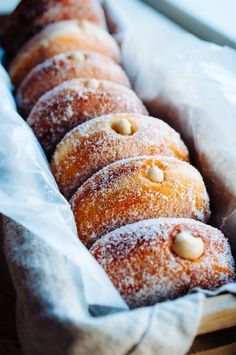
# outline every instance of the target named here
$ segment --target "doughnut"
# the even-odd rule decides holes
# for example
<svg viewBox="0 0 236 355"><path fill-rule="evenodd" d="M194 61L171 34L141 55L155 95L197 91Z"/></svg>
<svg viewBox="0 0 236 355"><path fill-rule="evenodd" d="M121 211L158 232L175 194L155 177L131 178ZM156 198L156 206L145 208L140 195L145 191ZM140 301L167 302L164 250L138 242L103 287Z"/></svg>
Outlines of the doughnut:
<svg viewBox="0 0 236 355"><path fill-rule="evenodd" d="M91 23L85 20L81 21L69 20L71 21L64 21L46 26L40 33L35 36L21 48L11 63L9 69L10 76L14 85L18 86L24 77L37 65L58 54L72 50L87 50L94 51L109 57L115 61L120 62L120 54L118 45L112 37L106 31Z"/></svg>
<svg viewBox="0 0 236 355"><path fill-rule="evenodd" d="M44 94L65 81L66 81L76 78L91 78L107 80L121 84L125 86L130 87L129 81L123 69L109 58L95 52L87 51L72 51L63 53L49 59L33 68L31 72L27 75L18 88L16 96L18 107L23 116L27 116L39 98Z"/></svg>
<svg viewBox="0 0 236 355"><path fill-rule="evenodd" d="M70 202L71 207L74 214L79 238L88 248L103 235L119 227L142 220L161 217L180 217L191 218L205 222L207 221L210 214L209 205L209 198L202 178L199 172L192 166L188 163L172 157L160 156L145 156L143 157L135 157L116 162L104 168L95 174L81 186L73 196Z"/></svg>
<svg viewBox="0 0 236 355"><path fill-rule="evenodd" d="M162 301L174 299L190 292L193 288L198 287L209 290L213 290L235 279L233 257L227 240L219 230L194 220L185 218L161 218L139 222L122 227L102 237L94 243L90 250L93 255L104 269L113 283L127 303L132 308L151 305Z"/></svg>
<svg viewBox="0 0 236 355"><path fill-rule="evenodd" d="M66 136L57 146L51 162L51 168L60 189L66 198L70 198L77 188L96 172L106 166L118 160L135 156L146 155L161 155L172 156L187 161L189 160L188 151L181 139L178 133L162 121L156 118L134 114L112 114L105 116L93 119L80 125L67 134Z"/></svg>
<svg viewBox="0 0 236 355"><path fill-rule="evenodd" d="M8 57L12 57L30 38L40 31L47 25L64 20L76 19L81 20L85 19L101 27L106 28L104 14L101 6L97 0L42 0L38 1L26 0L22 0L13 13L8 18L3 30L2 43L7 53Z"/></svg>
<svg viewBox="0 0 236 355"><path fill-rule="evenodd" d="M128 88L118 84L103 80L87 79L75 79L63 83L41 97L34 107L29 116L27 122L31 126L49 157L53 153L56 146L65 135L66 133L79 124L85 121L105 114L126 112L146 114L147 112L141 101L133 91Z"/></svg>

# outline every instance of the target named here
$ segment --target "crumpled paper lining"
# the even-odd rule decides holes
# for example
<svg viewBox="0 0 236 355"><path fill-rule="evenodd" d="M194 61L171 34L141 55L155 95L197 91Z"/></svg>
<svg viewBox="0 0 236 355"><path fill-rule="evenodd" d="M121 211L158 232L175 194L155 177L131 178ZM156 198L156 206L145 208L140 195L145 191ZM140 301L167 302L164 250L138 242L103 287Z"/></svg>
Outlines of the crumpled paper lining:
<svg viewBox="0 0 236 355"><path fill-rule="evenodd" d="M137 35L137 39L131 34L123 43L123 52L125 67L128 73L131 61L132 65L131 71L137 70L133 81L134 87L148 108L151 114L164 120L179 132L189 147L193 164L200 170L205 180L211 200L212 217L210 223L222 229L230 241L234 255L236 255L236 142L235 134L236 128L235 114L236 110L236 73L235 69L236 53L230 49L207 44L189 35L183 34L172 34L165 37L167 43L174 42L170 48L158 36L154 39L146 42L140 39L150 37L150 33L143 32L142 37ZM135 56L134 49L139 44L139 55ZM154 53L162 53L158 58ZM140 42L144 44L140 48ZM133 50L130 48L132 42Z"/></svg>
<svg viewBox="0 0 236 355"><path fill-rule="evenodd" d="M191 161L201 172L207 185L211 200L212 217L210 223L221 229L229 239L234 256L236 256L236 142L235 134L236 130L235 114L236 110L236 53L233 49L222 47L202 41L164 21L161 15L153 16L154 11L145 5L133 0L122 0L118 2L110 0L106 2L106 11L111 17L119 36L122 40L122 58L124 67L130 78L135 90L147 107L152 115L164 120L179 132L190 150Z"/></svg>

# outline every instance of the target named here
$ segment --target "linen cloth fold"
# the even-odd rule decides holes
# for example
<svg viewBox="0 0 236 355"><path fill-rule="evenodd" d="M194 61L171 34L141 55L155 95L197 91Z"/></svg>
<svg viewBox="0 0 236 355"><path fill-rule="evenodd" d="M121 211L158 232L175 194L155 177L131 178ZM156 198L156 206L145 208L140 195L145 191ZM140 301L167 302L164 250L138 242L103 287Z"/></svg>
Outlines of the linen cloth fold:
<svg viewBox="0 0 236 355"><path fill-rule="evenodd" d="M191 345L198 328L201 317L203 296L199 293L190 295L171 302L162 303L152 307L148 307L130 311L119 311L111 309L104 312L98 307L97 317L92 317L88 310L88 304L86 303L81 275L78 273L78 281L76 287L71 276L71 268L70 261L37 236L5 217L3 223L5 238L5 249L13 281L16 288L17 298L17 324L23 352L25 354L43 355L46 351L47 355L84 354L118 355L131 354L157 354L166 355L171 353L176 355L185 354Z"/></svg>

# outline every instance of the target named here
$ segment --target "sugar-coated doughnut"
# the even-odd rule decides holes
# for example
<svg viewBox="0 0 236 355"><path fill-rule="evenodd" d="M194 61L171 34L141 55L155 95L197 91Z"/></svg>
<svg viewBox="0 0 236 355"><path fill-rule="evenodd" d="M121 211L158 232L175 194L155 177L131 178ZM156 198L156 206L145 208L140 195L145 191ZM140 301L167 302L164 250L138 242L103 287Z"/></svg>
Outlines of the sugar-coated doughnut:
<svg viewBox="0 0 236 355"><path fill-rule="evenodd" d="M92 79L76 79L62 84L42 96L36 104L30 114L27 121L34 131L49 157L53 152L56 146L65 135L66 133L79 124L92 118L100 116L105 114L127 112L135 113L146 114L147 112L141 101L132 90L124 86L112 82Z"/></svg>
<svg viewBox="0 0 236 355"><path fill-rule="evenodd" d="M133 114L113 114L93 119L77 127L66 135L66 137L59 143L53 156L51 164L52 170L61 191L67 198L71 197L78 187L97 171L110 164L118 160L135 156L146 155L161 155L172 156L187 161L189 160L188 151L177 132L161 120L152 117ZM123 127L128 127L127 131L123 131Z"/></svg>
<svg viewBox="0 0 236 355"><path fill-rule="evenodd" d="M13 12L7 19L2 38L2 43L7 53L8 57L12 57L28 40L47 25L60 21L74 19L81 20L85 19L105 28L105 17L101 6L97 0L42 0L38 1L26 0L22 0Z"/></svg>
<svg viewBox="0 0 236 355"><path fill-rule="evenodd" d="M126 74L121 67L109 58L95 52L87 51L71 51L57 55L34 67L21 83L17 91L16 99L20 112L23 116L27 116L39 98L44 94L65 81L77 78L93 78L115 82L125 86L130 87L130 84Z"/></svg>
<svg viewBox="0 0 236 355"><path fill-rule="evenodd" d="M118 45L112 37L106 31L91 23L85 20L79 21L72 20L70 21L64 21L46 26L40 33L36 35L23 46L10 64L9 71L10 76L15 86L18 86L22 80L35 66L56 55L71 50L87 50L94 51L109 57L115 61L120 62L120 54Z"/></svg>
<svg viewBox="0 0 236 355"><path fill-rule="evenodd" d="M177 218L159 218L140 222L128 225L107 234L94 243L90 251L104 269L117 289L131 308L150 305L169 299L174 299L187 293L196 287L213 290L235 279L233 259L228 242L220 231L212 227L191 219ZM182 250L188 251L194 258L189 259L187 255L182 256L181 248L179 254L174 251L173 245L181 238L183 239ZM196 252L195 243L201 245L201 253Z"/></svg>
<svg viewBox="0 0 236 355"><path fill-rule="evenodd" d="M73 196L70 202L77 226L78 236L85 245L89 247L98 239L103 235L111 231L124 225L146 219L162 217L180 217L191 218L202 221L207 221L210 213L209 208L209 198L202 178L199 172L190 164L175 158L162 156L148 156L132 158L116 162L102 169L94 175L81 186Z"/></svg>

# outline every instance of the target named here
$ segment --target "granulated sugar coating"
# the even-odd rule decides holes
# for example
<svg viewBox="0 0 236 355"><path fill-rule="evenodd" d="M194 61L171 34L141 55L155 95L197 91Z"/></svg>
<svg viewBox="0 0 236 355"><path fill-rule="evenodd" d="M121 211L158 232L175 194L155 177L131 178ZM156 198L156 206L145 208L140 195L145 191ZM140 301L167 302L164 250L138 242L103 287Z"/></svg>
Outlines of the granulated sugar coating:
<svg viewBox="0 0 236 355"><path fill-rule="evenodd" d="M146 219L161 217L182 217L191 218L202 221L207 221L210 213L209 206L209 200L204 183L200 174L194 167L183 161L170 157L153 156L131 158L114 163L104 168L94 175L81 186L72 198L70 202L75 218L79 237L88 248L98 239L103 235L111 231L124 225ZM157 183L150 180L149 173L153 166L158 167L163 173L164 179L161 183Z"/></svg>
<svg viewBox="0 0 236 355"><path fill-rule="evenodd" d="M116 161L135 156L148 155L162 155L171 156L188 161L188 151L181 139L178 133L162 121L156 118L134 114L113 114L93 119L80 125L67 134L66 136L58 145L52 159L51 167L60 189L66 198L70 198L77 188L96 172L106 166ZM131 131L128 135L117 133L114 126L124 121L130 123Z"/></svg>
<svg viewBox="0 0 236 355"><path fill-rule="evenodd" d="M77 78L92 78L111 81L125 86L130 87L129 81L125 73L121 67L109 58L97 53L89 51L71 51L57 55L38 65L30 72L22 82L17 91L16 99L19 109L23 116L27 116L39 98L44 94L65 81Z"/></svg>
<svg viewBox="0 0 236 355"><path fill-rule="evenodd" d="M10 57L16 53L30 38L46 26L59 21L74 19L81 20L85 19L100 26L105 28L105 20L103 11L97 0L46 0L34 1L33 6L32 5L32 0L22 0L15 10L8 18L4 29L3 40L3 46L6 50L8 57Z"/></svg>
<svg viewBox="0 0 236 355"><path fill-rule="evenodd" d="M93 255L105 270L113 283L131 308L155 304L157 302L176 298L185 294L195 287L199 287L210 290L215 289L226 283L230 282L234 280L234 264L229 245L226 239L220 231L204 224L190 219L161 218L139 222L123 227L112 232L99 239L90 250ZM171 246L176 235L183 231L187 231L196 237L201 238L204 244L204 252L201 257L194 261L190 261L179 257L173 252Z"/></svg>
<svg viewBox="0 0 236 355"><path fill-rule="evenodd" d="M118 46L113 37L104 30L93 24L87 21L64 21L46 26L41 32L36 35L20 49L10 65L9 72L11 78L15 86L18 86L24 78L35 66L56 55L62 53L72 50L88 50L97 52L108 57L117 62L120 62L120 51Z"/></svg>
<svg viewBox="0 0 236 355"><path fill-rule="evenodd" d="M112 113L130 112L133 113L147 114L145 107L135 93L127 87L107 81L84 79L75 79L62 84L42 96L32 110L27 121L32 128L49 157L53 152L56 146L65 135L66 133L79 124L92 118Z"/></svg>

